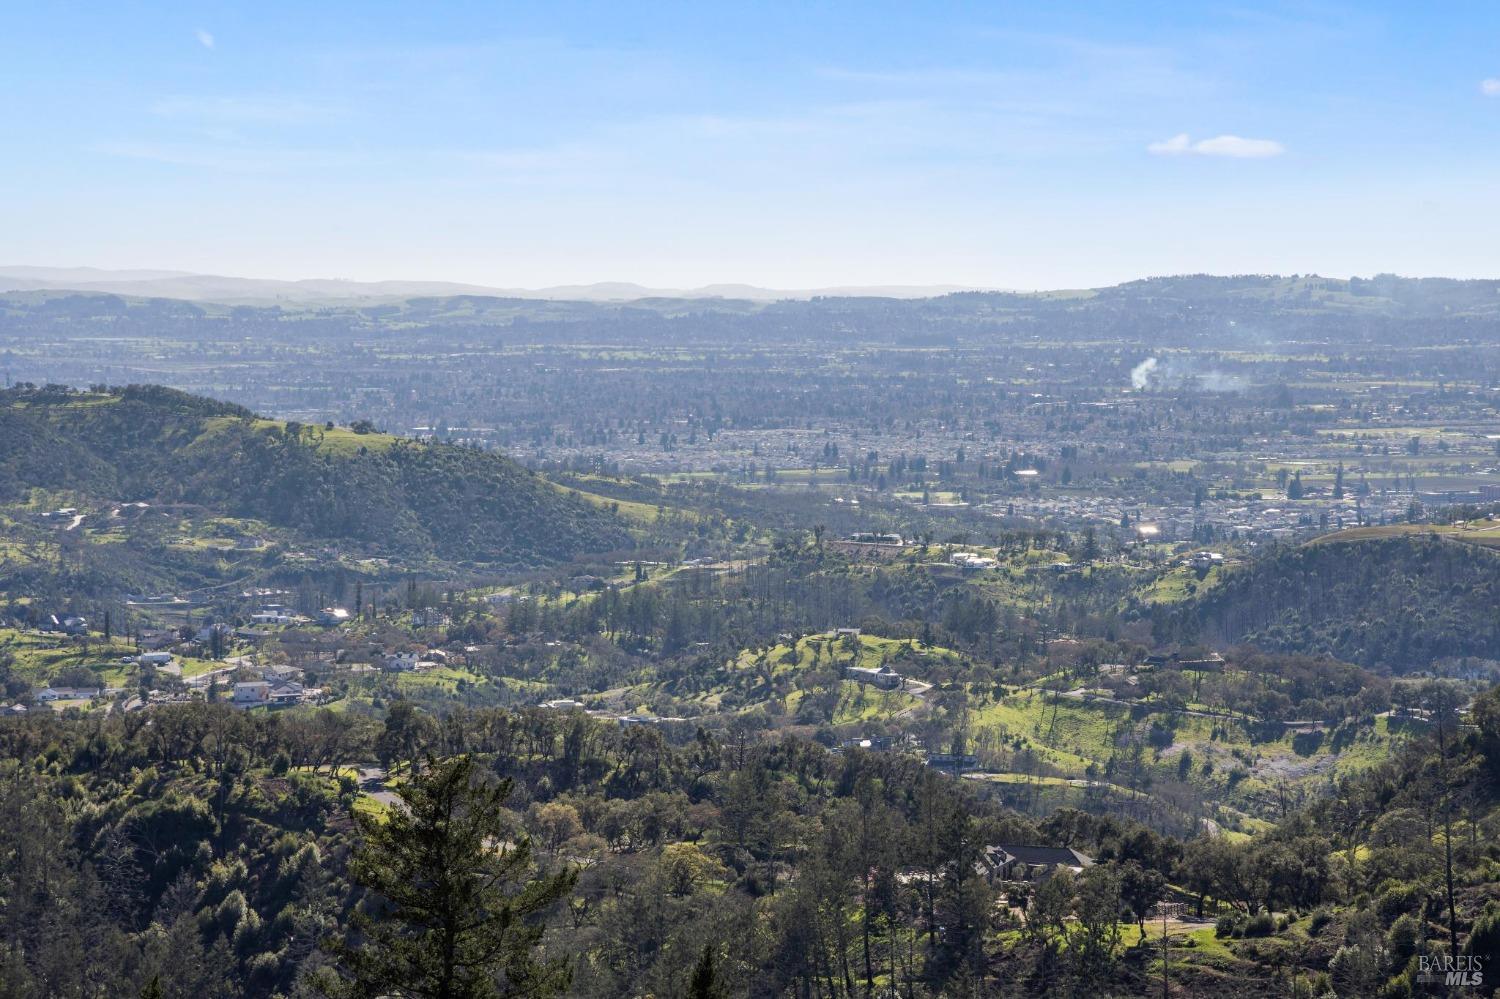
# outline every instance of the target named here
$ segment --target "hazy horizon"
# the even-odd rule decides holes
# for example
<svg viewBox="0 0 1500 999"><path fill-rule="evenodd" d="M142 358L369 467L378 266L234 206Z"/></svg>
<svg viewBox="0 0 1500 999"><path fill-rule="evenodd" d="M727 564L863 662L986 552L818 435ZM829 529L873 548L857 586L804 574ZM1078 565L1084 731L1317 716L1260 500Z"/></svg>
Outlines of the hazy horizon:
<svg viewBox="0 0 1500 999"><path fill-rule="evenodd" d="M240 299L298 297L308 300L464 295L495 295L557 300L626 301L638 297L741 297L767 301L821 296L932 297L958 292L1041 294L1088 291L1146 281L1195 276L1218 278L1256 277L1349 280L1391 276L1402 279L1500 280L1500 275L1459 278L1446 274L1404 274L1388 270L1362 274L1275 272L1214 273L1204 271L1136 275L1102 285L1076 285L1033 288L969 285L952 282L930 284L869 282L813 287L773 287L729 279L701 284L653 285L627 279L580 280L542 286L512 286L441 279L384 277L367 280L312 275L297 277L220 274L168 268L116 268L0 264L0 294L22 291L75 291L196 300L207 302Z"/></svg>

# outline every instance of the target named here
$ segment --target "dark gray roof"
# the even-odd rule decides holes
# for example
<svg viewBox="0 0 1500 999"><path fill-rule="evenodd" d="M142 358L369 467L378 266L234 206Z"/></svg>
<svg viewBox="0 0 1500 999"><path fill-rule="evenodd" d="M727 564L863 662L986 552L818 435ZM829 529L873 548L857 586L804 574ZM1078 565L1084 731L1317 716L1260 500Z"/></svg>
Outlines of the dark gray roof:
<svg viewBox="0 0 1500 999"><path fill-rule="evenodd" d="M989 849L1001 851L1010 858L1029 866L1072 866L1082 867L1091 866L1093 862L1089 857L1072 849L1018 844L1001 844Z"/></svg>

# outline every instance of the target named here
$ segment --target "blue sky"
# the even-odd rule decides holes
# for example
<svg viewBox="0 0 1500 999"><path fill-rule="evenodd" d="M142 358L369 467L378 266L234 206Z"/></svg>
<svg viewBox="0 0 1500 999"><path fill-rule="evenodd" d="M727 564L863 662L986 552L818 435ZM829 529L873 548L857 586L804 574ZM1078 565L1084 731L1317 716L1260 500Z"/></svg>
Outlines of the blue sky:
<svg viewBox="0 0 1500 999"><path fill-rule="evenodd" d="M1020 288L1081 286L1186 271L1500 275L1500 5L1492 4L718 4L327 3L13 5L0 38L0 264L165 268L266 277L429 278L521 287L615 279L672 287L736 280L784 288L852 284L951 283Z"/></svg>

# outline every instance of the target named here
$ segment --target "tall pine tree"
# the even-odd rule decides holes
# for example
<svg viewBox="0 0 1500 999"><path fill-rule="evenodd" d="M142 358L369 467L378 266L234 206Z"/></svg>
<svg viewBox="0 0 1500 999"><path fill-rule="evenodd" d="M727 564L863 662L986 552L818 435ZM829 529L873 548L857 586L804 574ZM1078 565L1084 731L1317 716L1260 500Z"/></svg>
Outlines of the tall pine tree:
<svg viewBox="0 0 1500 999"><path fill-rule="evenodd" d="M397 790L402 802L383 817L360 812L354 814L363 841L349 864L352 875L371 895L351 919L351 931L332 946L339 959L340 981L327 983L334 995L411 997L415 999L487 999L516 996L541 997L561 993L570 979L564 963L538 960L534 952L543 932L537 917L573 889L577 873L567 870L537 876L532 870L530 843L523 838L508 846L501 810L511 790L509 781L483 782L470 755L439 762Z"/></svg>

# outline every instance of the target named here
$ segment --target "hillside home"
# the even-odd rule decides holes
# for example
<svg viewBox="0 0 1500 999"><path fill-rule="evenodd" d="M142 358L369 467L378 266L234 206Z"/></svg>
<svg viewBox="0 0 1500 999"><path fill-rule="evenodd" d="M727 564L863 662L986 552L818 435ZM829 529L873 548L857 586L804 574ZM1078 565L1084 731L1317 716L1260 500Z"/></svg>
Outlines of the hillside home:
<svg viewBox="0 0 1500 999"><path fill-rule="evenodd" d="M304 677L304 671L295 666L279 663L274 663L263 666L260 671L263 678L275 682L285 682L294 681L301 682Z"/></svg>
<svg viewBox="0 0 1500 999"><path fill-rule="evenodd" d="M40 630L52 632L60 632L70 635L82 635L87 633L88 627L88 622L86 618L79 616L60 616L55 614L46 616L40 624Z"/></svg>
<svg viewBox="0 0 1500 999"><path fill-rule="evenodd" d="M167 630L149 630L140 632L137 642L138 647L147 650L157 650L166 648L176 644L180 641L180 636L175 631Z"/></svg>
<svg viewBox="0 0 1500 999"><path fill-rule="evenodd" d="M61 700L90 700L102 694L101 688L47 687L36 694L36 701L46 703Z"/></svg>
<svg viewBox="0 0 1500 999"><path fill-rule="evenodd" d="M899 547L905 543L901 535L890 533L871 533L865 532L852 534L845 541L860 544L872 544Z"/></svg>
<svg viewBox="0 0 1500 999"><path fill-rule="evenodd" d="M424 665L417 652L404 652L387 656L384 661L384 668L390 672L412 672L422 669Z"/></svg>
<svg viewBox="0 0 1500 999"><path fill-rule="evenodd" d="M837 751L857 748L870 751L886 751L892 748L893 742L890 736L874 735L873 736L853 737L845 739L840 743Z"/></svg>
<svg viewBox="0 0 1500 999"><path fill-rule="evenodd" d="M850 666L845 669L845 677L854 681L871 685L883 690L893 690L901 688L904 684L903 676L886 665L882 665L878 668L870 668Z"/></svg>
<svg viewBox="0 0 1500 999"><path fill-rule="evenodd" d="M288 706L302 703L310 698L311 692L300 683L293 681L285 681L271 686L268 693L268 699L271 704Z"/></svg>
<svg viewBox="0 0 1500 999"><path fill-rule="evenodd" d="M270 704L271 684L263 680L238 682L234 684L231 702L237 708L247 709Z"/></svg>
<svg viewBox="0 0 1500 999"><path fill-rule="evenodd" d="M215 623L200 628L195 632L193 640L201 644L207 644L212 642L216 633L223 640L229 639L233 633L233 627L223 623Z"/></svg>
<svg viewBox="0 0 1500 999"><path fill-rule="evenodd" d="M929 753L926 761L928 766L936 769L952 771L956 773L977 768L979 762L977 755L968 753L963 754L943 753Z"/></svg>
<svg viewBox="0 0 1500 999"><path fill-rule="evenodd" d="M904 539L899 535L891 534L857 533L844 539L827 542L826 546L831 550L855 556L880 560L893 558L902 554L905 549Z"/></svg>
<svg viewBox="0 0 1500 999"><path fill-rule="evenodd" d="M1144 665L1148 667L1159 667L1207 672L1217 672L1224 668L1226 660L1219 654L1210 650L1169 648L1156 650L1146 657Z"/></svg>
<svg viewBox="0 0 1500 999"><path fill-rule="evenodd" d="M988 881L1022 881L1038 884L1049 879L1059 871L1065 869L1077 874L1094 863L1091 858L1073 849L1019 844L1001 844L987 847L981 857L980 868Z"/></svg>

